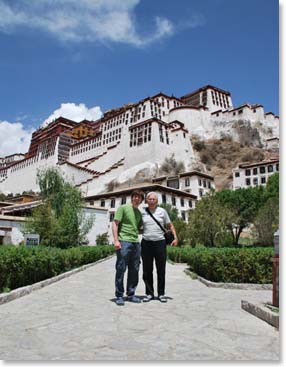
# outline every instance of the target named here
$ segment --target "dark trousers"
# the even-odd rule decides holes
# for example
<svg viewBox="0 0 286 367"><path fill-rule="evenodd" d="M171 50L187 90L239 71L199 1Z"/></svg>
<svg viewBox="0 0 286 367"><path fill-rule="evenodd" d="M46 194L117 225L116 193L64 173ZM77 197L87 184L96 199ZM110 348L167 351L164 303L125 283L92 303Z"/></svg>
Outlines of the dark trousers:
<svg viewBox="0 0 286 367"><path fill-rule="evenodd" d="M117 258L116 262L115 289L115 293L116 297L123 297L124 293L124 275L128 267L127 282L127 295L130 296L134 295L136 288L138 284L138 275L140 263L140 258L141 248L140 243L132 243L124 241L120 241L121 245L121 249L117 250L116 253Z"/></svg>
<svg viewBox="0 0 286 367"><path fill-rule="evenodd" d="M145 288L146 294L154 296L153 275L153 265L155 259L155 263L157 272L157 284L158 296L165 294L165 280L166 258L166 244L165 240L159 241L147 241L143 239L141 243L141 253L143 265L143 279L145 283Z"/></svg>

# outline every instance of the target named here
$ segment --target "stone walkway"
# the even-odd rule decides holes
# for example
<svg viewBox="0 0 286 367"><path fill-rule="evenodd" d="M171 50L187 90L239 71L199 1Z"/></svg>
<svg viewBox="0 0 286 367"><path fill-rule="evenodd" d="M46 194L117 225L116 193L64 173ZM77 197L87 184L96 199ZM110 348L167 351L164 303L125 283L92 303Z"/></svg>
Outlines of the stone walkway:
<svg viewBox="0 0 286 367"><path fill-rule="evenodd" d="M13 301L0 306L0 360L7 360L138 360L241 360L245 361L260 360L279 360L279 332L272 326L241 309L241 300L247 300L254 303L271 301L271 291L235 290L208 288L197 280L193 280L183 272L185 265L167 265L167 284L166 295L170 297L167 304L163 304L156 300L149 303L134 304L126 302L122 308L114 304L114 272L115 256L74 275ZM142 297L145 291L141 279L137 294Z"/></svg>

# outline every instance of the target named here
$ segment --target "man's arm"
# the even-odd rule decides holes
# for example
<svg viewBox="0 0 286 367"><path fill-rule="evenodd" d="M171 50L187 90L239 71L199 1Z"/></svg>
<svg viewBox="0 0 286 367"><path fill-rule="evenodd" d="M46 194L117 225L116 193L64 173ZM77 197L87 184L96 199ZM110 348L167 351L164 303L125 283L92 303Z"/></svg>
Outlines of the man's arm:
<svg viewBox="0 0 286 367"><path fill-rule="evenodd" d="M174 236L174 240L172 241L171 246L177 246L178 242L176 231L174 226L171 222L167 224L167 228L172 232Z"/></svg>
<svg viewBox="0 0 286 367"><path fill-rule="evenodd" d="M117 250L121 249L121 245L118 238L118 227L120 222L116 220L115 219L112 223L112 231L114 240L114 244L115 250Z"/></svg>

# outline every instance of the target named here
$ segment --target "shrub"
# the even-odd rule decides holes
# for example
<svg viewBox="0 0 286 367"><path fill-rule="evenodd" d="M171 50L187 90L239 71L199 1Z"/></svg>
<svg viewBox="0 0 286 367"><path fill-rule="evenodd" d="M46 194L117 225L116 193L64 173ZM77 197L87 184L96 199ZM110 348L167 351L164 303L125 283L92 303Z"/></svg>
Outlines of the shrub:
<svg viewBox="0 0 286 367"><path fill-rule="evenodd" d="M164 161L161 166L160 170L160 174L169 175L176 175L185 171L185 167L184 162L180 161L177 161L174 154L173 153L170 157L166 157Z"/></svg>
<svg viewBox="0 0 286 367"><path fill-rule="evenodd" d="M202 163L206 164L210 164L214 161L213 160L211 156L207 151L205 154L204 152L201 156L201 159Z"/></svg>
<svg viewBox="0 0 286 367"><path fill-rule="evenodd" d="M109 243L108 232L104 232L106 233L99 234L96 238L96 244L99 245L109 245Z"/></svg>
<svg viewBox="0 0 286 367"><path fill-rule="evenodd" d="M204 142L199 140L197 142L196 140L193 144L193 148L197 151L201 151L206 148L206 146Z"/></svg>
<svg viewBox="0 0 286 367"><path fill-rule="evenodd" d="M226 248L191 248L186 247L182 248L168 248L168 258L176 262L187 262L191 270L210 281L219 282L248 283L263 284L272 282L272 266L271 257L273 256L274 252L273 248L250 248L246 249Z"/></svg>
<svg viewBox="0 0 286 367"><path fill-rule="evenodd" d="M12 289L32 284L49 278L83 265L94 262L109 255L114 253L114 246L79 247L62 250L57 248L41 247L28 248L23 246L19 247L13 246L4 246L0 248L0 291L7 288Z"/></svg>

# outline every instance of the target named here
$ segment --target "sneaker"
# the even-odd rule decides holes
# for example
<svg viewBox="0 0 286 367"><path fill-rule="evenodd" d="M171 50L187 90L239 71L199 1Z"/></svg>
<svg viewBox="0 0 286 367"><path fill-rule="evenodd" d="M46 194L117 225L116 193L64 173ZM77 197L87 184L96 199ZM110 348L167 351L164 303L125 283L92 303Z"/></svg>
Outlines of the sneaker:
<svg viewBox="0 0 286 367"><path fill-rule="evenodd" d="M167 302L167 298L163 295L160 295L158 298L160 302L165 303Z"/></svg>
<svg viewBox="0 0 286 367"><path fill-rule="evenodd" d="M116 301L115 301L118 306L123 306L125 303L123 297L117 297Z"/></svg>
<svg viewBox="0 0 286 367"><path fill-rule="evenodd" d="M143 301L144 302L148 302L154 299L154 297L153 296L149 294L149 295L144 296Z"/></svg>
<svg viewBox="0 0 286 367"><path fill-rule="evenodd" d="M141 300L137 297L134 295L130 296L128 296L128 301L130 302L137 303L141 303Z"/></svg>

